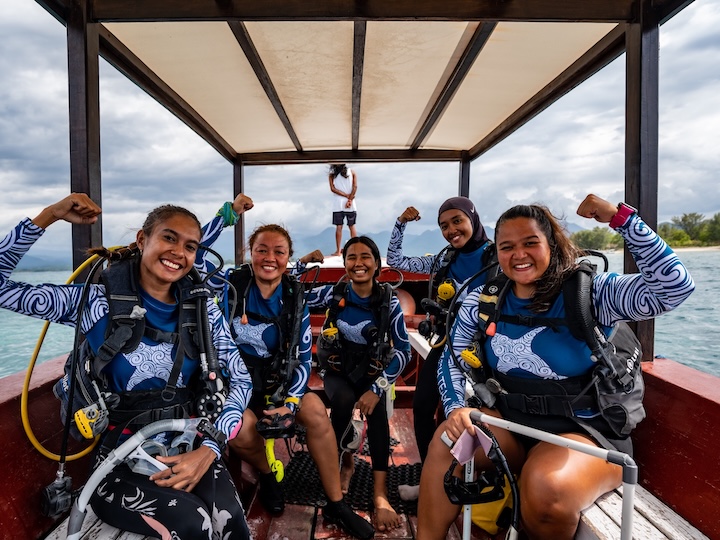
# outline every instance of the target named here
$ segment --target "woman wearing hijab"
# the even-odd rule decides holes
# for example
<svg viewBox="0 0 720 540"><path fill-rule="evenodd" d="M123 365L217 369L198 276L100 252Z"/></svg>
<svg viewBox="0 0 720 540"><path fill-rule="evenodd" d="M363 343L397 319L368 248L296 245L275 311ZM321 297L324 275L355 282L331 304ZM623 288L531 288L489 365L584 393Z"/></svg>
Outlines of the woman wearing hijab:
<svg viewBox="0 0 720 540"><path fill-rule="evenodd" d="M455 294L466 282L485 266L494 253L493 243L489 241L474 204L467 197L453 197L446 200L438 209L438 225L443 236L450 244L437 255L414 257L404 256L402 249L403 233L408 222L420 220L420 212L410 205L396 220L387 251L387 262L389 266L402 270L432 275L432 300L436 298L440 286L445 285L439 298L446 308ZM415 436L421 460L425 460L430 442L437 426L435 416L440 398L437 383L437 365L444 347L440 346L432 349L425 360L418 376L413 406ZM483 285L487 279L487 271L473 278L462 295ZM438 343L443 343L445 331L443 321L434 328ZM457 306L463 298L458 298Z"/></svg>

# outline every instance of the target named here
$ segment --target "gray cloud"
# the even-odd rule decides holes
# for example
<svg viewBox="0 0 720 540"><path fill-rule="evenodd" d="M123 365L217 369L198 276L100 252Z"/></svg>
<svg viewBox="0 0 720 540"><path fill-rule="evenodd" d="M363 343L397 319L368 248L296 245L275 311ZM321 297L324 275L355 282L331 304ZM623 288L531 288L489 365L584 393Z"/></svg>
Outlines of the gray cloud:
<svg viewBox="0 0 720 540"><path fill-rule="evenodd" d="M624 57L619 58L471 165L472 195L483 221L491 226L502 211L515 203L544 202L556 213L582 224L574 215L577 204L589 190L614 201L622 198L624 169ZM4 230L68 193L69 185L65 29L32 0L3 0L0 4L0 182L5 196L0 201L0 226ZM104 210L103 225L108 244L130 242L148 210L162 203L171 202L187 206L207 220L223 201L232 197L232 167L203 141L105 62L101 62L102 165ZM698 0L661 28L659 210L661 220L696 210L709 216L720 211L720 195L716 178L720 165L720 36L720 5L710 0ZM435 228L436 209L444 199L457 193L458 165L439 163L435 164L350 164L359 173L358 226L363 234L387 230L405 207L411 204L421 209L423 220L414 225L414 232ZM248 230L260 223L281 222L298 234L316 234L330 226L330 196L325 165L246 168L246 191L258 203L246 221ZM41 242L48 250L69 245L69 227L52 228Z"/></svg>

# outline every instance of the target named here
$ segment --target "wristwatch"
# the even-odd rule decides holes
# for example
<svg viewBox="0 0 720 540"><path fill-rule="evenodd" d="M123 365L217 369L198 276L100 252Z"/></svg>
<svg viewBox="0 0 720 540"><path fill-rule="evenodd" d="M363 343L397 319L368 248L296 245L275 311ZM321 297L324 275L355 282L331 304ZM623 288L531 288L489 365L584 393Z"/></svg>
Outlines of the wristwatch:
<svg viewBox="0 0 720 540"><path fill-rule="evenodd" d="M624 225L627 221L632 215L637 213L637 210L633 207L623 202L618 204L618 210L609 223L609 227L615 229Z"/></svg>
<svg viewBox="0 0 720 540"><path fill-rule="evenodd" d="M375 381L375 383L379 389L384 391L388 389L390 385L389 381L383 376L379 376Z"/></svg>

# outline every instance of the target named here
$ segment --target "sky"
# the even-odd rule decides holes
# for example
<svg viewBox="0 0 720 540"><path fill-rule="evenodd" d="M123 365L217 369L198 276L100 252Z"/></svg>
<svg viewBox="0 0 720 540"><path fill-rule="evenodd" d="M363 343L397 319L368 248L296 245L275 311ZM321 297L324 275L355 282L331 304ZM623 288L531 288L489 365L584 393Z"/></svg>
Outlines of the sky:
<svg viewBox="0 0 720 540"><path fill-rule="evenodd" d="M589 229L596 225L574 215L578 204L589 191L618 203L622 198L624 182L624 81L625 55L588 80L471 164L471 195L485 224L492 226L500 213L514 204L547 203L554 213ZM148 211L161 203L176 203L192 209L203 222L212 216L223 201L232 199L232 166L181 122L101 59L100 69L101 159L103 186L103 227L106 246L131 242ZM24 216L33 217L44 207L69 194L67 66L65 28L33 0L1 0L0 5L0 186L4 194L0 199L0 230L8 231ZM695 211L709 218L720 209L720 86L720 0L697 0L660 29L660 57L659 222ZM416 205L424 219L411 225L413 234L436 228L436 210L444 199L457 194L458 164L351 164L358 176L358 231L363 234L389 230L406 205ZM283 223L293 235L311 236L330 226L330 196L325 165L246 167L246 192L257 204L246 218L247 231L262 223ZM70 246L70 225L56 225L42 238L34 250L63 251ZM167 181L175 188L168 194Z"/></svg>

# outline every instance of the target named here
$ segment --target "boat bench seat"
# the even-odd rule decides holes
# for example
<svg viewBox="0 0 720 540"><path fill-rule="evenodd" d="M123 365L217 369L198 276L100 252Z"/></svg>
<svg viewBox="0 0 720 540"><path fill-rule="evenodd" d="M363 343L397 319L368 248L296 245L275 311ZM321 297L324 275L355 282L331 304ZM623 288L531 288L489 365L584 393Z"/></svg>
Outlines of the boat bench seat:
<svg viewBox="0 0 720 540"><path fill-rule="evenodd" d="M152 540L157 537L147 537L139 534L128 532L124 532L101 521L89 507L81 530L81 540L94 540L101 539L124 540ZM65 540L67 532L67 526L68 518L66 518L49 534L45 538L45 540Z"/></svg>
<svg viewBox="0 0 720 540"><path fill-rule="evenodd" d="M690 524L661 501L641 486L637 486L635 491L634 504L633 531L632 538L646 540L693 540L708 539L708 537ZM619 540L622 509L622 487L601 497L591 506L583 511L575 540Z"/></svg>

